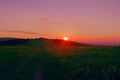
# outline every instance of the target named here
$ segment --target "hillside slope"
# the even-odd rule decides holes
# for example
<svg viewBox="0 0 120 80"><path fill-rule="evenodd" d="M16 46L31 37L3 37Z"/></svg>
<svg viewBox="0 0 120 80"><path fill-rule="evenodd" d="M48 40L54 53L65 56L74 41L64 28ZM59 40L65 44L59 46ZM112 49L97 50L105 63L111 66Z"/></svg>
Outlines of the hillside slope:
<svg viewBox="0 0 120 80"><path fill-rule="evenodd" d="M10 45L0 46L0 80L119 80L120 66L120 47L107 47L97 46L83 45L78 43L77 45L70 41L57 40L53 39L54 40L41 38L42 39L32 39L28 40L24 43L17 45Z"/></svg>

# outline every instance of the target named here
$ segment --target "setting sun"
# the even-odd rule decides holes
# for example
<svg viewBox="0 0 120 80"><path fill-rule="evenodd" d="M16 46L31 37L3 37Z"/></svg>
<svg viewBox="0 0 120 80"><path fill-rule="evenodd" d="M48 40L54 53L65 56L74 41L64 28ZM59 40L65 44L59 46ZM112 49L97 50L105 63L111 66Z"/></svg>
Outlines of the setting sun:
<svg viewBox="0 0 120 80"><path fill-rule="evenodd" d="M67 37L63 37L63 40L67 40L66 41L70 39Z"/></svg>

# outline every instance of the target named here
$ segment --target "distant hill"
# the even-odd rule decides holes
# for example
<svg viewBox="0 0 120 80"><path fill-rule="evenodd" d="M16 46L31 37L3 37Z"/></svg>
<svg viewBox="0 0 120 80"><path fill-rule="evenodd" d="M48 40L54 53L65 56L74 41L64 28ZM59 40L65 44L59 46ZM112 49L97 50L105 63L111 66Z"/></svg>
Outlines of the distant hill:
<svg viewBox="0 0 120 80"><path fill-rule="evenodd" d="M88 44L80 43L72 41L66 41L59 39L53 39L41 38L31 39L27 39L13 38L7 37L5 38L0 38L0 45L5 45L3 46L8 45L22 45L23 44L33 46L40 46L40 44L43 44L47 46L52 45L56 45L54 46L58 45L62 45L60 44L65 45L79 46L90 46Z"/></svg>
<svg viewBox="0 0 120 80"><path fill-rule="evenodd" d="M71 41L65 41L61 39L54 39L40 38L34 38L28 39L16 38L6 37L4 38L0 38L0 46L9 46L20 45L24 45L22 44L29 46L39 46L43 45L46 46L58 46L62 45L71 46L90 46L99 47L102 45L95 45L82 43ZM114 47L112 46L106 46L109 47Z"/></svg>
<svg viewBox="0 0 120 80"><path fill-rule="evenodd" d="M42 45L51 47L50 46L52 47L55 46L64 46L62 45L67 46L92 46L92 45L81 43L76 42L72 41L65 41L61 39L52 39L42 38L38 38L36 39L29 39L29 40L26 44L26 45L31 46L41 46Z"/></svg>
<svg viewBox="0 0 120 80"><path fill-rule="evenodd" d="M0 38L0 41L5 41L9 40L20 39L18 38L7 37L2 37L4 38Z"/></svg>
<svg viewBox="0 0 120 80"><path fill-rule="evenodd" d="M29 40L27 39L22 39L16 38L12 38L6 37L8 38L0 38L0 46L10 46L17 45L21 45L27 42Z"/></svg>

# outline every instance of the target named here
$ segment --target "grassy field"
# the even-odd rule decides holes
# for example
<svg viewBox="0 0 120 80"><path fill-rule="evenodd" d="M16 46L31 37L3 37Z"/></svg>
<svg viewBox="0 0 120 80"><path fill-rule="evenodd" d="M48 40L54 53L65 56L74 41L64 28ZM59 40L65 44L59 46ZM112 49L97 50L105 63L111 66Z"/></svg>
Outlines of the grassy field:
<svg viewBox="0 0 120 80"><path fill-rule="evenodd" d="M52 41L46 40L38 41L40 40L31 40L26 43L22 45L17 46L0 46L0 80L119 80L120 78L120 47L109 47L91 46L74 46L67 42L57 43Z"/></svg>

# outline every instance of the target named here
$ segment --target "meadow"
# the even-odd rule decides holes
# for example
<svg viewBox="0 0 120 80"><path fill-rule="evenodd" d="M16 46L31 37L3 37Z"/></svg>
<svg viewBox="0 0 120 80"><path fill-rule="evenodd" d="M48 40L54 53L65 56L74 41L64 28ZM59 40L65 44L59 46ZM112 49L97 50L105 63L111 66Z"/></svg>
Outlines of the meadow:
<svg viewBox="0 0 120 80"><path fill-rule="evenodd" d="M0 46L0 80L119 80L120 78L120 47L97 46L79 45L75 45L70 42L61 41L63 42L61 42L57 40L46 40L42 39L40 40L30 40L25 43L21 45L10 45Z"/></svg>

